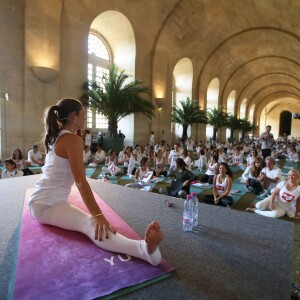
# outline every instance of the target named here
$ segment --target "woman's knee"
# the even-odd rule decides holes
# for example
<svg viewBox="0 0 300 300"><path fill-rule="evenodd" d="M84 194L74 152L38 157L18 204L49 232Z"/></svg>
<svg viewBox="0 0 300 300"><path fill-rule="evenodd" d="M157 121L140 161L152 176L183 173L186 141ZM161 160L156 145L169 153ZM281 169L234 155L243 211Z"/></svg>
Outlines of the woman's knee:
<svg viewBox="0 0 300 300"><path fill-rule="evenodd" d="M178 197L181 198L185 199L186 197L186 192L182 190L181 189L178 193Z"/></svg>

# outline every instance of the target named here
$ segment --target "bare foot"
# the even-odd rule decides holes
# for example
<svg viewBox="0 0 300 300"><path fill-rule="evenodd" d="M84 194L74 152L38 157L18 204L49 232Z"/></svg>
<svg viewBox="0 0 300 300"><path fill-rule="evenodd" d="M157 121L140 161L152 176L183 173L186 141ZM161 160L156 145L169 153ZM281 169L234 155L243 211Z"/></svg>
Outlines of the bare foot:
<svg viewBox="0 0 300 300"><path fill-rule="evenodd" d="M148 253L151 254L155 251L161 241L163 240L164 236L164 235L160 228L160 224L156 221L153 221L147 228L145 234L145 241L147 244L148 249Z"/></svg>
<svg viewBox="0 0 300 300"><path fill-rule="evenodd" d="M255 212L256 209L251 207L248 207L248 209L247 207L245 211L248 212Z"/></svg>

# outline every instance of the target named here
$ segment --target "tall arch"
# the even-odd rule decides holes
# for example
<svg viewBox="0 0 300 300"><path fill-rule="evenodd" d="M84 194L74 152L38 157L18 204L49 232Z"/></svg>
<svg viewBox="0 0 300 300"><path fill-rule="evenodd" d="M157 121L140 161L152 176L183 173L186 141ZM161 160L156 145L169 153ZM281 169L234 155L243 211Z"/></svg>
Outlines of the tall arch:
<svg viewBox="0 0 300 300"><path fill-rule="evenodd" d="M192 61L188 58L183 58L177 62L174 68L173 73L174 84L173 95L173 103L180 107L180 101L186 101L187 97L191 98L192 96L193 73L193 68ZM176 136L182 136L182 126L176 124L174 130L173 130ZM189 126L188 131L188 136L192 135L191 134L191 129Z"/></svg>
<svg viewBox="0 0 300 300"><path fill-rule="evenodd" d="M250 107L249 111L248 120L249 121L253 123L254 122L254 118L255 104L254 104ZM257 126L259 124L253 124Z"/></svg>
<svg viewBox="0 0 300 300"><path fill-rule="evenodd" d="M246 112L247 98L244 98L242 101L239 112L239 115L241 119L246 118Z"/></svg>
<svg viewBox="0 0 300 300"><path fill-rule="evenodd" d="M213 78L215 79L212 79L208 86L207 91L207 95L206 100L207 98L206 105L206 109L209 109L220 106L219 105L219 94L220 82L218 78ZM211 137L213 136L213 130L211 127L207 126L206 127L206 138L207 140Z"/></svg>
<svg viewBox="0 0 300 300"><path fill-rule="evenodd" d="M125 70L125 74L130 74L133 78L135 75L136 43L133 28L126 16L117 11L111 10L102 13L95 18L91 24L90 28L90 32L97 33L102 37L111 53L111 63L115 64L120 70ZM134 115L131 115L124 118L119 122L118 127L122 129L122 131L126 137L126 144L134 144L134 133L135 129L134 122Z"/></svg>
<svg viewBox="0 0 300 300"><path fill-rule="evenodd" d="M226 108L227 113L234 115L235 111L236 92L236 90L232 90L229 95L227 99L227 110ZM228 127L226 130L226 139L230 137L230 130Z"/></svg>

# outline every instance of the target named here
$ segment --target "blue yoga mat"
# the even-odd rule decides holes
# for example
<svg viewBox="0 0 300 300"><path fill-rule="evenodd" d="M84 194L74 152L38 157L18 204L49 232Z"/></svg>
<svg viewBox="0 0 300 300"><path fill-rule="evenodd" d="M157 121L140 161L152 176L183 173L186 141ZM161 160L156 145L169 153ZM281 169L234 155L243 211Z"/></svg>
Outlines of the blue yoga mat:
<svg viewBox="0 0 300 300"><path fill-rule="evenodd" d="M123 176L119 179L126 180L134 180L134 178L129 176L130 175L125 175Z"/></svg>
<svg viewBox="0 0 300 300"><path fill-rule="evenodd" d="M87 168L85 169L86 175L86 176L90 178L94 173L96 169L94 168Z"/></svg>

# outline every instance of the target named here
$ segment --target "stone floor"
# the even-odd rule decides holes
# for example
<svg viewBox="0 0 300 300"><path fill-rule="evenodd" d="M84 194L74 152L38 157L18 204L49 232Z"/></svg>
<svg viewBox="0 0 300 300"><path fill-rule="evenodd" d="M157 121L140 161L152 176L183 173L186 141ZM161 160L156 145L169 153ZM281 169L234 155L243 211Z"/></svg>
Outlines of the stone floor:
<svg viewBox="0 0 300 300"><path fill-rule="evenodd" d="M283 220L294 223L294 241L293 246L292 267L291 282L294 282L300 285L300 222L298 222L293 219L287 218L289 217L284 217ZM239 200L236 204L233 209L238 210L244 213L245 209L249 206L249 203L254 202L256 197L254 194L248 193ZM158 183L156 187L153 190L153 192L158 192L159 188L168 185L165 183ZM91 178L96 178L101 172L101 167L97 167L96 171L94 173ZM234 178L240 177L243 171L239 171L234 174ZM119 185L125 185L129 181L119 180ZM205 195L205 192L198 197L201 203L201 195Z"/></svg>

